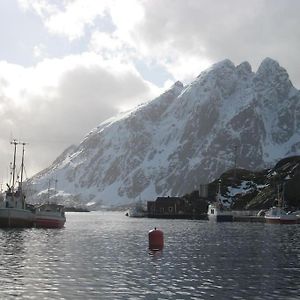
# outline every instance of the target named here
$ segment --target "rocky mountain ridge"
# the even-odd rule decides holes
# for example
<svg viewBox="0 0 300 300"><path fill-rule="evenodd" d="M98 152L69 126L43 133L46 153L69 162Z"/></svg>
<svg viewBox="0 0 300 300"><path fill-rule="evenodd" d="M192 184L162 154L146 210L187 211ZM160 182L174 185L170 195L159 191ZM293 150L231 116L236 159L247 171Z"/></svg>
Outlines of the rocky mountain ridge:
<svg viewBox="0 0 300 300"><path fill-rule="evenodd" d="M281 160L274 166L272 168L259 171L251 171L243 169L232 169L225 172L216 180L208 184L208 194L207 201L215 200L218 189L220 188L221 194L221 200L224 206L229 206L235 210L254 210L267 209L278 204L278 200L279 198L283 200L283 205L290 210L300 210L300 189L299 185L300 175L300 156L291 156Z"/></svg>
<svg viewBox="0 0 300 300"><path fill-rule="evenodd" d="M255 73L248 62L236 66L229 60L222 61L203 72L190 84L185 86L178 81L167 91L157 98L123 115L107 120L91 131L79 145L67 149L50 167L31 178L30 182L37 192L47 188L49 180L55 178L58 182L58 190L76 195L86 203L96 203L100 205L112 205L134 201L138 199L150 200L159 196L181 196L196 189L200 184L211 182L226 170L236 165L241 168L256 170L266 168L286 156L296 155L300 150L300 92L294 88L285 69L272 59L266 58Z"/></svg>

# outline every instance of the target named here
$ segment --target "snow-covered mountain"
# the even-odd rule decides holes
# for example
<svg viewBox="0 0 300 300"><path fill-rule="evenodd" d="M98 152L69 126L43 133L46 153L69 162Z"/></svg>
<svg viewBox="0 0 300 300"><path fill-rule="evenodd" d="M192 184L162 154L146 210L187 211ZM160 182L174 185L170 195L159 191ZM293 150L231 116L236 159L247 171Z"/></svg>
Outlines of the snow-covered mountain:
<svg viewBox="0 0 300 300"><path fill-rule="evenodd" d="M57 179L58 189L68 193L77 194L83 201L109 205L131 202L138 199L151 200L160 195L171 196L182 195L195 189L202 183L207 183L219 176L224 170L235 167L235 160L238 167L255 170L267 167L284 157L300 153L300 92L294 88L285 69L272 59L266 58L259 67L256 73L252 72L250 64L246 62L236 66L229 60L222 61L203 72L190 84L184 87L179 81L163 94L149 103L141 105L132 111L106 121L91 131L79 145L70 147L48 168L33 177L31 182L38 191L47 188L49 179L53 178Z"/></svg>

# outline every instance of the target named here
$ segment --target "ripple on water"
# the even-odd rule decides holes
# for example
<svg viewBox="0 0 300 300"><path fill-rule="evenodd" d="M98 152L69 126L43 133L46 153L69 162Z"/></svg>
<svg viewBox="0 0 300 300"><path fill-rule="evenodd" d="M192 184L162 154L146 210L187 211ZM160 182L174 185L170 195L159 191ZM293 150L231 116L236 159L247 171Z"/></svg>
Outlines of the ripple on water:
<svg viewBox="0 0 300 300"><path fill-rule="evenodd" d="M300 282L300 238L299 226L268 226L264 224L245 224L241 223L215 224L203 221L139 219L127 218L119 213L106 213L97 212L93 213L68 213L66 227L62 230L43 230L35 229L13 230L0 230L0 273L1 285L0 298L11 299L139 299L207 299L212 298L221 299L297 299ZM165 239L165 247L163 251L153 253L148 251L148 231L154 227L163 228Z"/></svg>

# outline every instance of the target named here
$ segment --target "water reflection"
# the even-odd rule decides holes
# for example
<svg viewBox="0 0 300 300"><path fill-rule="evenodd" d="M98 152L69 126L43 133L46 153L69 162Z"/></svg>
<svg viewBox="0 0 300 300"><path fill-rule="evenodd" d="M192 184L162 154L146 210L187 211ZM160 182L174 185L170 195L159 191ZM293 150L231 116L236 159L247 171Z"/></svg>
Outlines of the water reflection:
<svg viewBox="0 0 300 300"><path fill-rule="evenodd" d="M0 231L0 268L1 288L5 287L5 292L12 297L17 297L22 293L22 289L24 285L24 266L27 254L24 244L23 230L20 229L16 230L6 229Z"/></svg>
<svg viewBox="0 0 300 300"><path fill-rule="evenodd" d="M0 231L1 268L0 275L1 285L0 298L11 299L20 298L43 299L206 299L212 298L221 299L296 299L300 284L300 238L299 226L269 226L265 224L248 224L238 223L216 224L205 221L139 219L127 218L118 213L69 213L65 229L61 230L48 230L30 229L15 231ZM155 226L164 230L165 246L163 251L148 252L148 231Z"/></svg>

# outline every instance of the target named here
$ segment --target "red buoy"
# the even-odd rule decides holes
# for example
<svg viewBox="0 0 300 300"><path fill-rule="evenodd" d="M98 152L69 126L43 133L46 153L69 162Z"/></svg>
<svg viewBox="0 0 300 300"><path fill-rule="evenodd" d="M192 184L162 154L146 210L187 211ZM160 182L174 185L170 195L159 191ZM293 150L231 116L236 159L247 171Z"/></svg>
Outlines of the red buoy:
<svg viewBox="0 0 300 300"><path fill-rule="evenodd" d="M149 249L155 251L162 250L164 246L164 242L163 233L162 231L155 228L153 230L149 231L148 238L149 236Z"/></svg>

